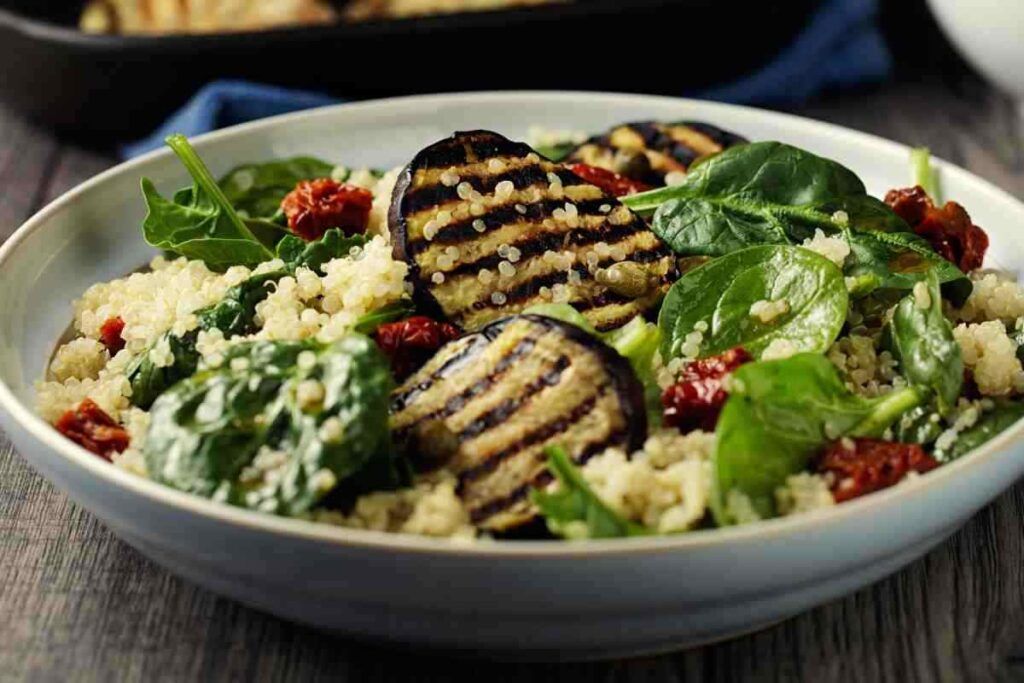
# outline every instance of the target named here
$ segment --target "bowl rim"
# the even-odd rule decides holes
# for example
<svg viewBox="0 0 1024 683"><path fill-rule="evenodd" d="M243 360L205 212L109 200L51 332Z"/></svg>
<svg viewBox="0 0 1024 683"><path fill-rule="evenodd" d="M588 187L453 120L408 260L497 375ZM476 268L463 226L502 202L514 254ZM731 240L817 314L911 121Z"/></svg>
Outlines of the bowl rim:
<svg viewBox="0 0 1024 683"><path fill-rule="evenodd" d="M779 540L814 529L837 526L873 508L928 494L949 480L992 459L1013 457L1007 446L1024 438L1024 418L969 454L926 474L855 500L798 515L774 518L740 526L696 530L674 535L576 541L517 540L462 542L457 540L351 528L303 519L285 518L218 503L130 473L107 462L60 435L30 407L21 403L6 382L0 377L0 407L34 440L68 460L71 465L104 484L118 487L153 504L159 504L215 522L332 545L400 553L483 558L567 558L617 555L625 553L658 553L717 548L743 542ZM633 101L639 109L646 105L697 106L704 110L739 113L839 136L886 153L908 153L910 147L875 135L791 114L738 105L675 97L606 92L519 90L447 93L386 98L323 107L271 117L196 136L193 141L199 150L206 144L319 118L331 118L339 111L358 110L366 113L398 106L423 107L456 104L500 103L512 106L525 100L606 101ZM162 148L121 163L77 185L31 216L0 247L0 273L30 235L43 227L52 215L113 177L133 172L136 167L172 153ZM988 181L946 161L934 159L943 174L968 184L997 201L1013 203L1024 216L1024 203Z"/></svg>

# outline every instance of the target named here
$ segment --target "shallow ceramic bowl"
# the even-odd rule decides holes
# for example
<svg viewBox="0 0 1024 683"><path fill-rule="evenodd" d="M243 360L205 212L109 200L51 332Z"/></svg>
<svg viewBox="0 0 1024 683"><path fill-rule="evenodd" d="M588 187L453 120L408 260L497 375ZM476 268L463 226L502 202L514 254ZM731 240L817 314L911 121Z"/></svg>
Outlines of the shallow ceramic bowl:
<svg viewBox="0 0 1024 683"><path fill-rule="evenodd" d="M356 531L263 515L209 502L124 473L65 440L32 413L33 386L71 316L71 301L91 284L124 274L145 263L151 254L138 233L144 209L137 183L144 174L168 191L188 182L183 170L169 153L159 152L110 170L60 198L26 223L0 250L0 424L29 463L128 542L165 567L210 589L274 614L355 635L502 656L563 659L613 656L680 647L752 630L855 590L902 567L944 539L1024 473L1022 425L1015 426L969 456L914 481L826 511L742 527L665 537L582 543L492 542L468 546L429 539ZM421 147L460 129L490 128L520 138L529 124L597 131L617 122L647 118L707 120L755 139L779 139L836 159L858 171L874 193L909 182L908 149L878 138L795 117L730 106L666 98L597 94L501 93L405 98L329 108L248 125L198 138L196 146L217 173L243 161L306 153L344 161L348 165L390 167L404 162ZM1024 222L1024 205L991 185L949 164L941 164L946 194L963 202L992 238L990 264L1016 269L1024 262L1024 244L1012 237Z"/></svg>

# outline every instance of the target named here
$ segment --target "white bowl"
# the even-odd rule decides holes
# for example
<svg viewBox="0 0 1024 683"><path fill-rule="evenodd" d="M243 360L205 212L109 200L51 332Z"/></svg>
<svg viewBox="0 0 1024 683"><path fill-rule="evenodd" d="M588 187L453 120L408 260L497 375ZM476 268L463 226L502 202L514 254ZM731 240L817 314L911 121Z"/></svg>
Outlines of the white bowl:
<svg viewBox="0 0 1024 683"><path fill-rule="evenodd" d="M928 0L931 9L945 33L965 58L988 79L1020 101L1024 101L1024 3L1019 0Z"/></svg>
<svg viewBox="0 0 1024 683"><path fill-rule="evenodd" d="M268 516L211 502L123 473L61 437L32 412L32 386L71 316L70 302L91 284L131 271L150 257L137 228L144 213L137 182L145 174L167 190L186 183L184 171L169 153L159 152L114 168L65 195L32 218L0 250L0 421L23 457L129 543L169 569L226 596L285 617L355 635L507 656L561 659L611 656L673 648L747 632L850 592L895 571L944 539L1024 472L1023 425L1017 425L971 455L906 484L825 511L747 526L667 537L577 543L513 542L458 545L431 539L357 531ZM458 129L492 128L518 138L530 124L596 131L620 121L649 118L706 120L756 139L780 139L835 158L858 171L875 193L909 182L908 149L882 139L791 116L720 104L641 96L598 94L499 93L414 97L335 107L256 123L202 137L195 145L217 173L243 161L310 152L351 165L392 166L406 161L417 149ZM1024 222L1024 206L1004 192L958 168L942 163L944 191L963 202L992 238L991 261L1013 269L1024 263L1023 244L1013 236Z"/></svg>

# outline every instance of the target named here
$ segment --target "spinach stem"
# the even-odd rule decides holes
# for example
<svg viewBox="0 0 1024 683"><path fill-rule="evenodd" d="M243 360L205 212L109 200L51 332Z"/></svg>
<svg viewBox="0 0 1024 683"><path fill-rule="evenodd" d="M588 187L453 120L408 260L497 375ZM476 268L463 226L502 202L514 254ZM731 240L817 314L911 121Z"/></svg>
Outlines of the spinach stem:
<svg viewBox="0 0 1024 683"><path fill-rule="evenodd" d="M849 432L848 437L878 437L905 412L924 403L925 396L921 391L913 387L905 387L905 388L891 392L882 399L868 416Z"/></svg>
<svg viewBox="0 0 1024 683"><path fill-rule="evenodd" d="M173 150L198 185L212 197L239 232L247 239L259 245L269 260L275 255L259 240L255 236L248 227L241 219L219 186L209 169L189 142L186 136L179 134L172 134L165 139L166 144Z"/></svg>
<svg viewBox="0 0 1024 683"><path fill-rule="evenodd" d="M926 147L919 147L911 150L911 162L913 170L914 182L922 187L935 204L941 203L940 191L938 177L930 158L930 150Z"/></svg>

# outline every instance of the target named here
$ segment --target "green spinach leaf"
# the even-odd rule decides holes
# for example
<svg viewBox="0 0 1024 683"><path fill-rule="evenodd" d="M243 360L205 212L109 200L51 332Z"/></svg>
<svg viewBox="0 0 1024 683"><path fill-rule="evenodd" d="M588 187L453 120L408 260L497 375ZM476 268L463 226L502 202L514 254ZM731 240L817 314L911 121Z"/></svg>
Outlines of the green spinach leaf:
<svg viewBox="0 0 1024 683"><path fill-rule="evenodd" d="M747 496L757 514L765 518L775 516L775 492L789 476L804 470L814 455L829 442L843 436L860 437L877 437L907 411L921 404L925 395L911 387L896 390L880 398L868 399L854 394L846 388L832 363L820 354L804 353L783 360L754 362L740 367L732 375L729 396L716 428L717 443L713 461L713 485L711 507L718 525L735 524L729 503L731 491Z"/></svg>
<svg viewBox="0 0 1024 683"><path fill-rule="evenodd" d="M221 369L201 371L162 394L153 405L144 453L152 477L175 488L255 510L290 516L305 514L343 480L363 470L374 458L391 458L388 425L388 403L393 384L387 362L370 338L352 334L327 347L313 342L258 342L232 347ZM311 353L312 362L300 362L300 355Z"/></svg>
<svg viewBox="0 0 1024 683"><path fill-rule="evenodd" d="M353 324L353 331L371 336L381 325L398 321L411 316L415 311L415 307L409 299L403 299L363 315Z"/></svg>
<svg viewBox="0 0 1024 683"><path fill-rule="evenodd" d="M203 162L184 136L173 135L167 138L167 143L176 154L193 178L194 184L191 189L178 192L173 201L163 198L149 179L143 177L142 190L149 211L142 225L145 239L152 246L190 258L204 261L210 268L221 270L233 265L254 266L273 257L273 253L267 245L259 241L237 214Z"/></svg>
<svg viewBox="0 0 1024 683"><path fill-rule="evenodd" d="M523 311L524 314L532 314L547 317L574 325L584 330L593 335L598 336L598 332L586 317L571 305L563 303L546 303L532 305Z"/></svg>
<svg viewBox="0 0 1024 683"><path fill-rule="evenodd" d="M715 355L739 346L756 356L776 340L787 340L799 350L824 352L836 338L845 320L848 298L842 273L832 262L809 250L788 246L756 246L723 256L686 273L671 288L663 304L659 318L662 335L662 358L669 359L679 356L687 335L701 322L707 325L700 351L700 357ZM760 301L778 302L786 310L766 322L751 313L751 306Z"/></svg>
<svg viewBox="0 0 1024 683"><path fill-rule="evenodd" d="M751 245L797 243L813 235L816 227L833 234L847 226L860 230L907 231L909 227L884 203L868 195L862 182L853 172L837 163L792 146L777 142L759 142L730 148L693 167L682 184L623 198L623 202L633 210L645 214L654 212L652 229L679 254L720 256ZM835 215L842 210L846 215L845 220L839 221Z"/></svg>
<svg viewBox="0 0 1024 683"><path fill-rule="evenodd" d="M349 256L353 249L364 247L367 241L366 235L347 235L338 228L333 228L326 231L320 239L310 242L293 235L286 235L277 245L276 254L286 265L290 272L294 272L298 267L306 267L322 275L322 266L330 260Z"/></svg>
<svg viewBox="0 0 1024 683"><path fill-rule="evenodd" d="M942 463L946 463L956 459L979 447L1013 425L1024 416L1024 404L1015 402L1002 402L990 411L983 413L975 425L960 433L952 445L944 447L937 446L932 454Z"/></svg>
<svg viewBox="0 0 1024 683"><path fill-rule="evenodd" d="M228 200L236 210L250 218L258 218L273 221L280 220L280 205L285 196L293 190L300 181L331 177L334 165L314 157L296 157L261 163L246 164L236 167L222 177L219 184Z"/></svg>
<svg viewBox="0 0 1024 683"><path fill-rule="evenodd" d="M903 374L910 383L931 392L935 395L940 412L945 413L955 405L963 384L963 362L959 345L954 338L952 327L943 314L939 283L936 273L932 269L922 285L918 285L914 293L904 298L895 309L891 325L891 336L895 354Z"/></svg>
<svg viewBox="0 0 1024 683"><path fill-rule="evenodd" d="M553 492L536 489L531 492L531 499L543 515L552 534L572 540L592 538L610 538L647 535L652 533L645 528L621 517L601 501L593 492L565 450L559 446L549 446L544 449L548 462L548 466L559 482L560 488Z"/></svg>
<svg viewBox="0 0 1024 683"><path fill-rule="evenodd" d="M862 293L868 293L876 289L890 289L903 290L912 289L917 283L925 280L929 272L934 271L942 285L942 294L956 306L962 306L972 291L972 285L968 277L953 264L939 256L924 239L910 232L891 233L845 231L844 236L852 249L844 265L844 272L847 277L863 280L866 284L862 288Z"/></svg>

